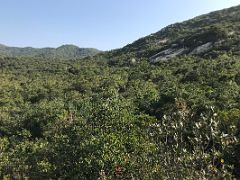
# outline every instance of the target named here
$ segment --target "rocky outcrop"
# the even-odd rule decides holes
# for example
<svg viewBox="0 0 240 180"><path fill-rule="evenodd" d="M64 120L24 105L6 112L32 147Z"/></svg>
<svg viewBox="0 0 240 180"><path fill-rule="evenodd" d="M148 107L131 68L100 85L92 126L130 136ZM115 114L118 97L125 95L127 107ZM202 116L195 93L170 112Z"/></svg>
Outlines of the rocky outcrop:
<svg viewBox="0 0 240 180"><path fill-rule="evenodd" d="M195 48L188 54L191 55L198 55L204 53L208 51L213 47L213 43L211 42L207 42L209 43L206 43Z"/></svg>
<svg viewBox="0 0 240 180"><path fill-rule="evenodd" d="M178 44L172 44L169 46L171 47L161 51L153 56L150 57L149 60L151 63L155 63L164 60L168 60L168 59L176 57L182 55L200 55L205 53L209 51L214 47L222 43L219 41L217 42L209 42L205 43L193 48L187 47L183 47Z"/></svg>
<svg viewBox="0 0 240 180"><path fill-rule="evenodd" d="M164 50L151 57L150 56L150 61L151 63L155 63L160 61L163 60L167 60L171 58L173 58L180 55L184 54L188 49L184 48L172 48L171 46L171 48Z"/></svg>

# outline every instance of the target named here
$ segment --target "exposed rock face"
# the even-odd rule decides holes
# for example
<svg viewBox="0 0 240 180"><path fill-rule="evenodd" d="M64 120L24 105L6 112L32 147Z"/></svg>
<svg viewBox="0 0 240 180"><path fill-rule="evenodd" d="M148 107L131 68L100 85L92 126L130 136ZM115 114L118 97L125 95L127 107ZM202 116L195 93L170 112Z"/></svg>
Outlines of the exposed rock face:
<svg viewBox="0 0 240 180"><path fill-rule="evenodd" d="M193 50L193 51L188 54L192 55L198 55L204 53L208 51L213 47L213 43L211 42L209 42L204 44L200 46L199 46L194 49Z"/></svg>
<svg viewBox="0 0 240 180"><path fill-rule="evenodd" d="M151 57L150 56L150 61L151 63L155 63L160 61L162 60L166 60L170 58L172 58L183 54L189 49L183 48L170 48L165 50L164 50Z"/></svg>
<svg viewBox="0 0 240 180"><path fill-rule="evenodd" d="M163 50L153 56L150 57L149 60L151 63L155 63L160 61L163 60L168 60L168 59L176 57L182 55L200 55L205 53L209 51L213 48L220 45L222 42L223 41L218 41L216 42L209 42L205 43L193 48L189 47L182 47L181 45L177 44L172 44L168 47L171 47L164 50Z"/></svg>

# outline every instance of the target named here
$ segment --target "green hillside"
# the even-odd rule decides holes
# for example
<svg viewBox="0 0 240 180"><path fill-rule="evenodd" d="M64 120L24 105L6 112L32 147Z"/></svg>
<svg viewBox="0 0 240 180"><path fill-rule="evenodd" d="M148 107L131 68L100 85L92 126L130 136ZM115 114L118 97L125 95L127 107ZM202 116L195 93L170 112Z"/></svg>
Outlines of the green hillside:
<svg viewBox="0 0 240 180"><path fill-rule="evenodd" d="M211 14L202 15L189 20L183 22L170 25L157 32L150 35L142 38L120 49L115 50L110 52L107 58L111 57L122 56L143 58L150 58L150 61L154 62L171 58L178 56L191 55L203 56L207 58L213 58L226 53L228 54L239 55L240 53L240 35L239 31L240 27L240 6L227 9L210 13Z"/></svg>
<svg viewBox="0 0 240 180"><path fill-rule="evenodd" d="M0 58L0 178L7 179L145 179L240 179L240 57L239 52L240 42L239 38L240 6L203 15L187 21L169 26L156 33L138 40L120 49L107 52L102 52L94 56L69 60L68 56L75 57L80 53L75 46L62 46L53 51L63 55L59 58L53 55L50 49L45 49L43 53L29 57L24 56L8 57L4 56ZM32 48L25 48L26 53L33 50ZM0 45L1 49L8 48Z"/></svg>
<svg viewBox="0 0 240 180"><path fill-rule="evenodd" d="M21 57L34 57L51 58L70 59L78 58L82 58L95 55L100 52L99 50L91 48L80 48L76 46L72 45L64 45L57 48L36 48L28 47L22 48L14 47L10 47L2 45L0 45L0 55L4 56Z"/></svg>

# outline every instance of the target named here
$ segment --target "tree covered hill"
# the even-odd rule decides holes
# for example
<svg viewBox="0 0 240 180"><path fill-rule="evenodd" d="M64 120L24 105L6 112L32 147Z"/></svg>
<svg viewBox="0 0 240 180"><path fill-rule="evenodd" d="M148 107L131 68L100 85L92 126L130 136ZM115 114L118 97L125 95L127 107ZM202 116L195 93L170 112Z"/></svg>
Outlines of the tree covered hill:
<svg viewBox="0 0 240 180"><path fill-rule="evenodd" d="M236 6L231 8L222 10L199 16L189 20L183 22L170 25L157 32L150 35L142 38L120 49L114 50L108 53L108 57L116 58L116 56L120 56L137 57L141 58L143 57L148 58L152 62L157 62L161 60L164 60L178 56L189 55L195 55L205 57L216 57L223 54L228 53L237 55L240 54L240 31L239 33L240 25L240 6Z"/></svg>
<svg viewBox="0 0 240 180"><path fill-rule="evenodd" d="M78 58L82 58L95 55L100 52L99 50L92 48L80 48L74 45L64 45L57 48L37 48L27 47L23 48L13 47L9 47L4 45L0 45L0 55L4 56L21 57L35 57L52 58L71 59Z"/></svg>

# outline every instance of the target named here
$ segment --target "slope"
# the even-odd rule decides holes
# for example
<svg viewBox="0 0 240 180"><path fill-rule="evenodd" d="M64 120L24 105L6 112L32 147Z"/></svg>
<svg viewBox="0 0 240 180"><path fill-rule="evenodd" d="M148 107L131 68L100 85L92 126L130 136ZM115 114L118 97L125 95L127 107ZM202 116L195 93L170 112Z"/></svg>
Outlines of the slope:
<svg viewBox="0 0 240 180"><path fill-rule="evenodd" d="M170 25L157 32L150 35L142 38L120 49L109 52L108 56L113 57L125 55L129 55L128 57L148 58L152 62L156 62L183 55L195 55L205 57L217 57L225 53L230 54L228 53L237 55L240 54L240 39L239 41L240 34L239 30L240 26L240 6L236 6L231 8L213 12L203 15L194 18L183 22Z"/></svg>

